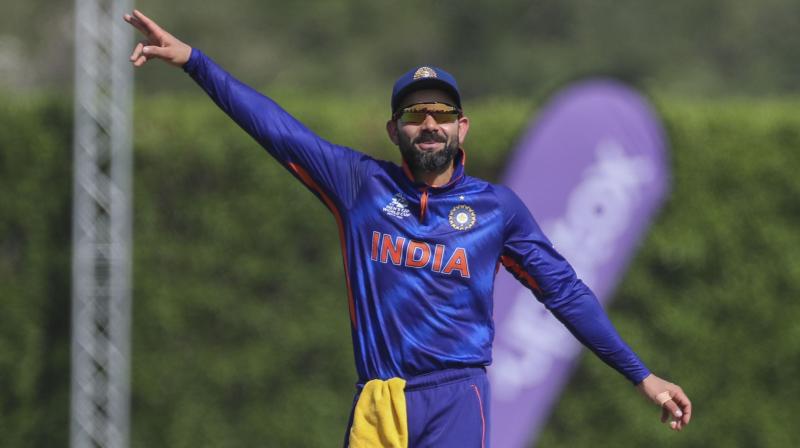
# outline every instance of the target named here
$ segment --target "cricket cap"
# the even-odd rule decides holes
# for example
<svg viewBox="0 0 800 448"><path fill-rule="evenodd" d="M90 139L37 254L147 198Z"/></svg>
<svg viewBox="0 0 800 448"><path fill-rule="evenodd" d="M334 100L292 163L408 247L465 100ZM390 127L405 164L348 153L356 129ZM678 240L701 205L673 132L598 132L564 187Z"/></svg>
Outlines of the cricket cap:
<svg viewBox="0 0 800 448"><path fill-rule="evenodd" d="M455 78L447 72L439 68L431 66L420 66L412 69L405 73L395 82L392 93L391 102L392 113L397 110L403 97L414 91L425 89L437 89L442 90L450 94L456 102L455 106L461 109L461 99L458 87Z"/></svg>

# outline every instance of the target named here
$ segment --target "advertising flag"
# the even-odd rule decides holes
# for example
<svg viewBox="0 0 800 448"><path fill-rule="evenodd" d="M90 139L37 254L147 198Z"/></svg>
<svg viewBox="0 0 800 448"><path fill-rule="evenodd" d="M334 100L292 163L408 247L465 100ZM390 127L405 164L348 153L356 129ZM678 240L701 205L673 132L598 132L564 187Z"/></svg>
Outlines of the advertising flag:
<svg viewBox="0 0 800 448"><path fill-rule="evenodd" d="M643 97L630 88L611 80L589 80L571 86L556 95L523 137L511 158L503 182L519 195L556 248L574 267L578 275L595 293L602 305L607 303L668 190L668 170L664 132L654 111ZM502 448L524 447L536 438L576 363L582 346L521 284L509 275L498 275L495 287L495 334L493 364L488 371L491 383L492 446Z"/></svg>

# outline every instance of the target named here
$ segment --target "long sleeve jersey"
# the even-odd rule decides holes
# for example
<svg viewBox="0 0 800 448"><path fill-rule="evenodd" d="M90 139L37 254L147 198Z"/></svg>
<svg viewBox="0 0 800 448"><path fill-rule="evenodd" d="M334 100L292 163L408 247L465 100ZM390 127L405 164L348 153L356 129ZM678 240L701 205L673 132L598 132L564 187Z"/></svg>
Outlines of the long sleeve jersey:
<svg viewBox="0 0 800 448"><path fill-rule="evenodd" d="M356 368L360 381L398 377L405 378L444 369L490 365L494 327L492 315L494 279L501 264L527 287L582 343L635 384L650 373L614 329L594 295L543 234L529 211L510 189L464 174L465 152L459 150L450 182L440 187L415 182L407 166L379 160L349 148L330 143L314 134L270 99L232 77L199 50L194 49L184 68L213 101L322 201L335 217L340 237Z"/></svg>

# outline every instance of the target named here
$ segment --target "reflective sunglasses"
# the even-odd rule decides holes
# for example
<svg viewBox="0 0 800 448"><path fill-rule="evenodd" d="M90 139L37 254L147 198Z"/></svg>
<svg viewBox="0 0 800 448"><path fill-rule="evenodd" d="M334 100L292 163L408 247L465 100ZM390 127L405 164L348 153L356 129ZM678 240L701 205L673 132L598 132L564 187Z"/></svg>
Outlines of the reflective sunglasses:
<svg viewBox="0 0 800 448"><path fill-rule="evenodd" d="M398 120L404 124L419 124L423 122L428 115L432 116L436 122L440 124L456 122L462 115L459 109L451 105L444 103L435 102L431 103L421 103L413 104L404 108L400 109L393 114L393 118Z"/></svg>

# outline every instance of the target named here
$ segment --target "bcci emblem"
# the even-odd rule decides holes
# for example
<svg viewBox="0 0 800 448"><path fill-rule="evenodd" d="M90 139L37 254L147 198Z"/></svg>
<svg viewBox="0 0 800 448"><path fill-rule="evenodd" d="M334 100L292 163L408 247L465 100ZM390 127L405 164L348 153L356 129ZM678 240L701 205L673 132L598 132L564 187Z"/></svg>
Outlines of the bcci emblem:
<svg viewBox="0 0 800 448"><path fill-rule="evenodd" d="M438 78L436 71L429 67L421 67L414 73L413 78L415 80L422 78Z"/></svg>
<svg viewBox="0 0 800 448"><path fill-rule="evenodd" d="M473 227L476 221L476 215L474 211L471 207L464 205L457 205L450 210L449 217L449 222L452 228L459 230L467 230Z"/></svg>

